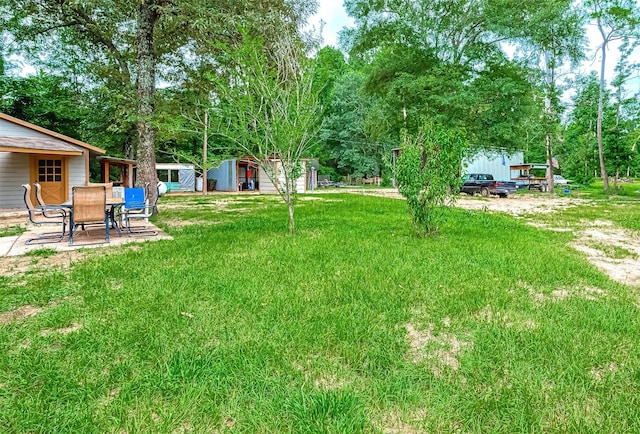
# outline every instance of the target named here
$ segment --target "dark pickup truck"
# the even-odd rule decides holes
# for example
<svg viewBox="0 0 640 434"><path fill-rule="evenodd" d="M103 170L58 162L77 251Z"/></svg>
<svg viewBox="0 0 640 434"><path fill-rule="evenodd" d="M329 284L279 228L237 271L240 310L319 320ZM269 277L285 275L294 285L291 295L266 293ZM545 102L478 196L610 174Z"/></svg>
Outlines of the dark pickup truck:
<svg viewBox="0 0 640 434"><path fill-rule="evenodd" d="M514 194L517 190L516 182L506 181L496 181L491 174L479 174L471 173L463 176L463 184L460 191L467 194L472 195L479 192L483 197L487 197L490 195L497 195L501 197L506 197L510 194Z"/></svg>

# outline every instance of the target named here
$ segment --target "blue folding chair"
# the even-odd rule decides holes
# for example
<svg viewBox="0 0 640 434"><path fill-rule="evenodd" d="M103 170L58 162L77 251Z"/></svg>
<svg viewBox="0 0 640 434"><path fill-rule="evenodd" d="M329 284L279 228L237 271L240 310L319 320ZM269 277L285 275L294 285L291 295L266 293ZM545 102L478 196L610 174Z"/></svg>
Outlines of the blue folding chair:
<svg viewBox="0 0 640 434"><path fill-rule="evenodd" d="M131 219L144 219L147 221L156 211L156 203L150 204L148 203L144 188L126 188L124 191L124 203L120 213L122 225L130 236L141 235L156 235L158 231L148 230L145 227L134 229L133 230L130 224Z"/></svg>
<svg viewBox="0 0 640 434"><path fill-rule="evenodd" d="M146 197L144 188L124 188L124 200L123 209L128 210L144 208L145 204Z"/></svg>

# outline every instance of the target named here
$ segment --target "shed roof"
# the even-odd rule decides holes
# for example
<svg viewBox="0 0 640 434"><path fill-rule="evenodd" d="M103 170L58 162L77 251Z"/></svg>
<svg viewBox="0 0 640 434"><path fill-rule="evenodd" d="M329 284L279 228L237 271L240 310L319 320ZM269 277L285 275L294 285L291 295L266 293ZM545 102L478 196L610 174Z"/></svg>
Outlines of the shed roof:
<svg viewBox="0 0 640 434"><path fill-rule="evenodd" d="M96 159L99 161L105 161L111 164L129 165L129 164L133 165L137 165L137 161L135 160L127 159L118 157L104 156L98 156Z"/></svg>
<svg viewBox="0 0 640 434"><path fill-rule="evenodd" d="M0 137L0 151L35 154L34 153L61 155L82 155L83 150L75 146L60 140L29 137Z"/></svg>
<svg viewBox="0 0 640 434"><path fill-rule="evenodd" d="M10 152L23 152L36 153L38 149L48 151L53 149L40 149L36 147L49 141L50 142L56 142L60 141L69 145L75 145L99 154L103 154L107 151L73 138L66 136L36 125L8 115L0 112L0 119L2 119L32 130L45 134L52 137L51 141L40 139L30 139L32 148L26 147L15 147L11 148ZM12 137L1 136L0 147ZM74 147L74 151L78 151L77 147ZM35 140L41 142L36 144ZM57 146L61 147L63 145L59 144ZM15 150L17 149L22 149L22 151ZM65 154L68 155L76 155L74 154ZM20 140L24 140L23 138L19 138ZM51 143L48 145L52 147Z"/></svg>

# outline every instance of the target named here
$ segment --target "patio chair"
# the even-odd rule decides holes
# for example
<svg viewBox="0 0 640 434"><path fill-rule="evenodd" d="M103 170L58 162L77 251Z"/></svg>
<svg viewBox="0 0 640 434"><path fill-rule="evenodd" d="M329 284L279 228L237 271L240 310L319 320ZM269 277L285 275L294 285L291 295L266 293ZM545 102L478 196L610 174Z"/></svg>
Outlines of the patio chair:
<svg viewBox="0 0 640 434"><path fill-rule="evenodd" d="M31 199L32 193L32 189L30 184L23 184L24 192L24 202L28 212L28 218L31 223L37 226L49 224L52 225L61 225L61 233L44 233L37 237L27 239L24 244L35 244L54 243L62 241L65 235L68 222L71 214L69 210L61 206L51 205L34 205Z"/></svg>
<svg viewBox="0 0 640 434"><path fill-rule="evenodd" d="M113 195L113 183L111 182L109 183L87 183L87 186L95 187L104 186L106 190L106 197L109 198L115 197Z"/></svg>
<svg viewBox="0 0 640 434"><path fill-rule="evenodd" d="M46 204L43 199L42 196L42 189L40 184L38 183L34 183L33 185L35 189L35 192L36 200L39 206L45 206Z"/></svg>
<svg viewBox="0 0 640 434"><path fill-rule="evenodd" d="M125 199L120 211L121 226L125 229L129 236L136 236L157 235L157 230L149 229L145 226L137 227L131 227L131 220L143 219L147 222L150 217L157 213L157 203L159 196L158 190L154 201L150 203L148 200L148 195L145 193L147 185L145 188L129 188L125 189Z"/></svg>
<svg viewBox="0 0 640 434"><path fill-rule="evenodd" d="M69 207L59 205L55 204L51 204L47 205L44 200L42 196L42 186L38 183L34 183L33 186L35 190L36 201L39 207L47 207L55 209L52 216L55 217L58 215L56 211L62 208L70 214L71 210ZM45 216L49 211L44 211Z"/></svg>
<svg viewBox="0 0 640 434"><path fill-rule="evenodd" d="M106 203L106 186L75 186L73 189L73 211L71 217L69 240L69 245L73 245L73 236L79 226L88 233L87 225L105 224L105 242L109 243L109 213Z"/></svg>

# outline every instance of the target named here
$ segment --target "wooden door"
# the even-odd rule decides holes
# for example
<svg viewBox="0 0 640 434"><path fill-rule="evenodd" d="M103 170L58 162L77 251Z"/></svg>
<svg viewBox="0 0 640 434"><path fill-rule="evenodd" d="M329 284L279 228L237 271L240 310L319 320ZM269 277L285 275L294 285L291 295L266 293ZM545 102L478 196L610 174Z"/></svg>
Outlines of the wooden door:
<svg viewBox="0 0 640 434"><path fill-rule="evenodd" d="M33 157L32 162L31 177L32 183L38 182L42 188L42 195L43 199L46 204L59 204L63 202L67 199L67 172L66 157L57 155L38 155Z"/></svg>

